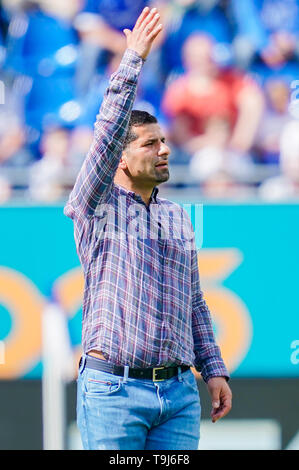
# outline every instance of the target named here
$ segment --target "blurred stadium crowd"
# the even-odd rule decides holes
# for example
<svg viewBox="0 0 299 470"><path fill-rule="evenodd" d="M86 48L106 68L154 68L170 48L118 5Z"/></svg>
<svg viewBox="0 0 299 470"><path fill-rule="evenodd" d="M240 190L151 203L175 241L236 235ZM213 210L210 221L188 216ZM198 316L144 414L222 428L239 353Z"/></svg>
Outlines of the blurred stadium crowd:
<svg viewBox="0 0 299 470"><path fill-rule="evenodd" d="M51 202L61 199L70 189L91 143L94 122L111 74L117 67L125 47L124 27L132 27L144 5L158 6L165 28L142 71L135 107L156 115L163 127L172 150L170 186L181 188L195 187L199 196L217 198L240 198L254 195L267 200L285 200L299 196L299 109L295 92L299 86L299 0L155 0L151 2L142 0L3 0L0 5L0 201L5 202L19 191L29 200Z"/></svg>

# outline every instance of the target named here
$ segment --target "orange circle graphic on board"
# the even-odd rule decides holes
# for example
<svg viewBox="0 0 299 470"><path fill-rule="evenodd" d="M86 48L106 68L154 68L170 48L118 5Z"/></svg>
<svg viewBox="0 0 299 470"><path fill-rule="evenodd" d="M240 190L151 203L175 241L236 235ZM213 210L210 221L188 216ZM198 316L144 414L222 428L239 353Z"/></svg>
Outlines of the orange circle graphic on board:
<svg viewBox="0 0 299 470"><path fill-rule="evenodd" d="M35 286L30 280L20 273L12 269L0 267L0 303L5 306L12 316L12 329L3 341L4 347L4 360L0 367L0 378L12 378L23 375L33 367L40 357L42 340L41 335L41 324L44 301L42 296Z"/></svg>

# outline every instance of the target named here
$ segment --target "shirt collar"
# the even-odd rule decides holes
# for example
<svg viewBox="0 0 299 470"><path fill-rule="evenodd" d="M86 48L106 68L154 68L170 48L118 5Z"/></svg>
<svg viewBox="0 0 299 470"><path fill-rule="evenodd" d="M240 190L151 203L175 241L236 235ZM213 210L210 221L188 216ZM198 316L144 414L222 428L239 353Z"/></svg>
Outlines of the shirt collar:
<svg viewBox="0 0 299 470"><path fill-rule="evenodd" d="M140 195L136 194L135 192L131 191L120 185L116 183L114 183L117 188L122 192L130 196L136 200L142 200ZM150 197L150 202L152 202L157 203L157 195L159 191L158 187L154 187Z"/></svg>
<svg viewBox="0 0 299 470"><path fill-rule="evenodd" d="M154 187L150 198L150 201L155 201L153 202L157 203L157 195L159 191L158 187Z"/></svg>

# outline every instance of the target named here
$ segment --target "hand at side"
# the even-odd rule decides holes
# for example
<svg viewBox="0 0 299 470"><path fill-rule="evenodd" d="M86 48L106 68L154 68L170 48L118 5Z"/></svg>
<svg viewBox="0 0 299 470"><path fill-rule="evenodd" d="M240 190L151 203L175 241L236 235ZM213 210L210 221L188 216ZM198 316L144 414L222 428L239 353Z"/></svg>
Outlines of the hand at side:
<svg viewBox="0 0 299 470"><path fill-rule="evenodd" d="M213 423L219 419L227 415L231 409L232 405L232 393L230 388L225 378L223 377L213 377L208 380L207 385L208 390L211 396L212 401L212 405L211 418Z"/></svg>

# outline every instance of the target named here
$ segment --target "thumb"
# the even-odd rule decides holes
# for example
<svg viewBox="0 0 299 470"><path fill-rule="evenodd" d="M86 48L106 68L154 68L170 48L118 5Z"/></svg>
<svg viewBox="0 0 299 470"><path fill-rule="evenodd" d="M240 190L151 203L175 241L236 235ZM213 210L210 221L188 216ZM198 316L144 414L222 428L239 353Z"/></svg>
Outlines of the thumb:
<svg viewBox="0 0 299 470"><path fill-rule="evenodd" d="M215 408L219 408L220 404L220 399L219 394L220 390L217 388L213 390L212 395L212 407Z"/></svg>
<svg viewBox="0 0 299 470"><path fill-rule="evenodd" d="M123 33L125 34L126 38L129 38L131 34L131 31L128 29L123 29Z"/></svg>

